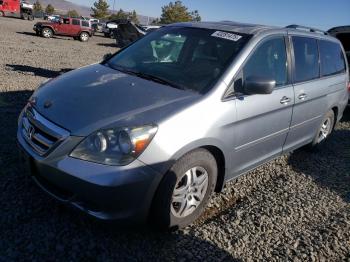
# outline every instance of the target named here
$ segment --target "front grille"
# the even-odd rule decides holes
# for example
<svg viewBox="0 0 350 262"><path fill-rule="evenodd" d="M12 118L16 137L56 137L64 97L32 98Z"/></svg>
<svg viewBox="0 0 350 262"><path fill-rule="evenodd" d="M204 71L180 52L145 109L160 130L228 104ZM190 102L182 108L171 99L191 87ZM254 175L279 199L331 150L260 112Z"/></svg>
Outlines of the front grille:
<svg viewBox="0 0 350 262"><path fill-rule="evenodd" d="M33 148L33 150L41 156L46 156L65 139L69 136L69 132L59 127L46 119L39 114L33 107L27 106L24 112L22 120L22 134L27 143Z"/></svg>

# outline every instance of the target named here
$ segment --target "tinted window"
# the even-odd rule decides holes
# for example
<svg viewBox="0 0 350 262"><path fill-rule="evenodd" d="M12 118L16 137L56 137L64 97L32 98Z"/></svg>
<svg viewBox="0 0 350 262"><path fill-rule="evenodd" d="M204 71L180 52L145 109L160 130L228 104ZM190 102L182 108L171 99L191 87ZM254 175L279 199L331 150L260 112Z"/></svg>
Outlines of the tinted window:
<svg viewBox="0 0 350 262"><path fill-rule="evenodd" d="M82 26L85 27L89 27L89 22L87 21L82 21Z"/></svg>
<svg viewBox="0 0 350 262"><path fill-rule="evenodd" d="M319 66L318 49L317 40L315 39L303 37L292 37L294 51L295 61L295 65L294 76L296 82L300 82L314 79L319 77Z"/></svg>
<svg viewBox="0 0 350 262"><path fill-rule="evenodd" d="M321 62L321 75L323 76L327 76L343 72L345 71L345 61L342 50L339 44L333 42L321 40L319 43L320 54Z"/></svg>
<svg viewBox="0 0 350 262"><path fill-rule="evenodd" d="M63 19L63 23L66 24L70 24L70 20L68 19Z"/></svg>
<svg viewBox="0 0 350 262"><path fill-rule="evenodd" d="M266 41L258 47L245 65L243 71L243 78L245 79L249 77L256 76L260 76L271 79L276 81L276 86L279 86L287 84L287 58L284 37L278 37Z"/></svg>
<svg viewBox="0 0 350 262"><path fill-rule="evenodd" d="M75 19L73 19L72 22L73 25L80 25L80 21Z"/></svg>

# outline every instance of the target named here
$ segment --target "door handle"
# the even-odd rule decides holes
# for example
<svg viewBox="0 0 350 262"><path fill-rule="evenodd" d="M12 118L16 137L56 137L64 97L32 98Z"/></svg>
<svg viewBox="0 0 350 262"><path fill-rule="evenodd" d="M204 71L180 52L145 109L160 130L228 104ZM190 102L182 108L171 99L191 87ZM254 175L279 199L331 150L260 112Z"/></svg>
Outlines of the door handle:
<svg viewBox="0 0 350 262"><path fill-rule="evenodd" d="M291 98L285 96L283 97L282 98L280 101L281 104L286 104L290 102L291 102Z"/></svg>
<svg viewBox="0 0 350 262"><path fill-rule="evenodd" d="M307 94L303 93L299 95L298 98L298 99L303 100L307 98Z"/></svg>

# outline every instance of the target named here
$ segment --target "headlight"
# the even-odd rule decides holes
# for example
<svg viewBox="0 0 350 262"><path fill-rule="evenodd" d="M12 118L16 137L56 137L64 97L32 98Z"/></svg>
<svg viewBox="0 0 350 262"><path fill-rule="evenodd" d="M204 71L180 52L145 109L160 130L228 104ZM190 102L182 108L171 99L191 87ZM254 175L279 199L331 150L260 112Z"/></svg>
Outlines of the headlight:
<svg viewBox="0 0 350 262"><path fill-rule="evenodd" d="M144 151L151 141L157 131L157 127L154 125L148 125L134 128L121 128L100 130L92 134L83 140L72 152L70 156L79 159L109 165L126 165L130 163L140 155Z"/></svg>

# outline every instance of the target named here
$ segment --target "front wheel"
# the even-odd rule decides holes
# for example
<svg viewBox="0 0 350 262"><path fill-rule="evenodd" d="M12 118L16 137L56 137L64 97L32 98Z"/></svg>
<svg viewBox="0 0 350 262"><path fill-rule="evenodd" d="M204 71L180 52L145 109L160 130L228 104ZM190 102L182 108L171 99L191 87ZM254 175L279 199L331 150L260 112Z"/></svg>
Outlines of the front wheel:
<svg viewBox="0 0 350 262"><path fill-rule="evenodd" d="M80 41L83 42L87 42L88 41L90 36L89 35L88 33L84 32L82 32L79 37Z"/></svg>
<svg viewBox="0 0 350 262"><path fill-rule="evenodd" d="M159 186L154 199L152 209L152 223L162 229L177 229L185 227L197 219L201 214L208 201L209 198L215 187L217 176L217 164L215 159L211 153L205 149L200 148L187 154L178 160L165 176Z"/></svg>
<svg viewBox="0 0 350 262"><path fill-rule="evenodd" d="M45 38L51 38L53 35L53 31L49 28L44 28L42 31L42 36Z"/></svg>
<svg viewBox="0 0 350 262"><path fill-rule="evenodd" d="M331 134L333 130L335 120L335 116L333 110L329 110L331 111L327 112L323 119L319 128L311 144L312 149L313 148L317 148L325 142L326 140Z"/></svg>
<svg viewBox="0 0 350 262"><path fill-rule="evenodd" d="M3 17L4 15L4 14L1 10L0 12L0 17Z"/></svg>

